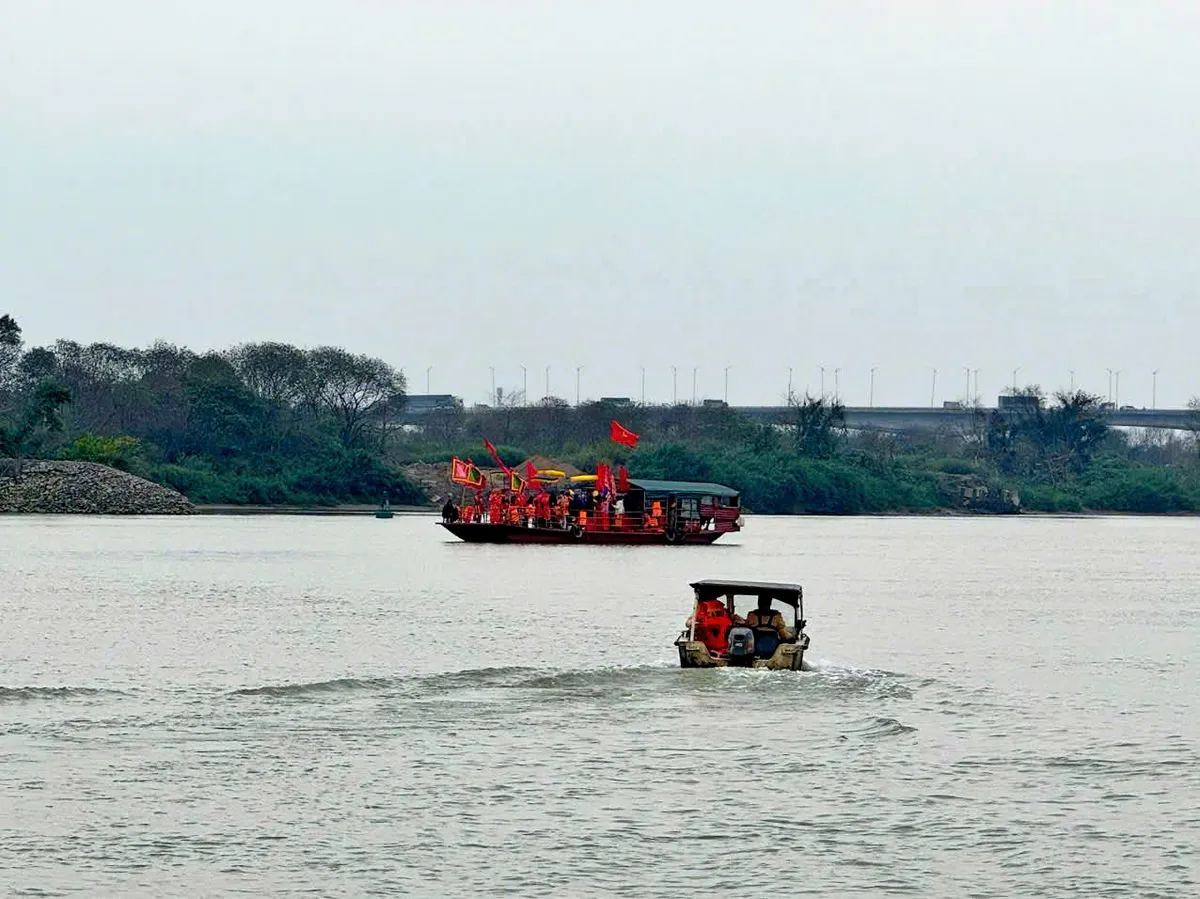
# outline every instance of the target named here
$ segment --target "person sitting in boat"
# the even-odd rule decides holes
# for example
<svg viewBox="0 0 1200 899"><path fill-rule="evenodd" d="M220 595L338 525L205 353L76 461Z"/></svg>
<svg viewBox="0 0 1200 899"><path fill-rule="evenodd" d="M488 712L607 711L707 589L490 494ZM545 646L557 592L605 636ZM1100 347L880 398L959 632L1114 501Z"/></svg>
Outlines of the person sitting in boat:
<svg viewBox="0 0 1200 899"><path fill-rule="evenodd" d="M715 598L698 602L694 611L687 619L685 629L693 634L694 639L704 644L710 653L715 655L724 654L728 649L728 636L731 626L745 623L740 617L733 614L733 595L727 595L725 604Z"/></svg>
<svg viewBox="0 0 1200 899"><path fill-rule="evenodd" d="M775 630L782 642L790 639L790 630L786 625L781 613L773 609L770 598L765 596L758 599L757 608L749 612L745 619L745 624L751 628L767 628Z"/></svg>

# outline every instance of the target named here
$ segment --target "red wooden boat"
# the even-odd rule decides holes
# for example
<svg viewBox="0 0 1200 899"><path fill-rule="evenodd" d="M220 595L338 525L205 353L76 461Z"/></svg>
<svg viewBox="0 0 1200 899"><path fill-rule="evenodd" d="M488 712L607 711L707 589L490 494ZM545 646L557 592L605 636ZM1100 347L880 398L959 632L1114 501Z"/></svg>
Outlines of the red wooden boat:
<svg viewBox="0 0 1200 899"><path fill-rule="evenodd" d="M742 523L739 493L731 488L711 483L630 479L628 489L621 496L622 505L604 514L591 510L570 510L564 517L554 513L548 518L522 516L515 522L490 522L480 510L471 520L442 521L440 525L464 541L487 543L595 544L610 545L709 545L725 534L739 532Z"/></svg>

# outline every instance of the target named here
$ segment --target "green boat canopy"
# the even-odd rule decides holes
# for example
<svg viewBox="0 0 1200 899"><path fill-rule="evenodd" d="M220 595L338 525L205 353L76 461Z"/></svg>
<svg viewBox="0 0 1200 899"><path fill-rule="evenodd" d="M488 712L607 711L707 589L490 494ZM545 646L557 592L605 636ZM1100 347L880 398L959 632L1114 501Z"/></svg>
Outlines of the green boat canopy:
<svg viewBox="0 0 1200 899"><path fill-rule="evenodd" d="M735 498L739 496L739 492L729 487L713 483L636 479L631 478L629 482L632 487L643 490L646 495L655 497L666 496L673 494L680 497L704 497Z"/></svg>

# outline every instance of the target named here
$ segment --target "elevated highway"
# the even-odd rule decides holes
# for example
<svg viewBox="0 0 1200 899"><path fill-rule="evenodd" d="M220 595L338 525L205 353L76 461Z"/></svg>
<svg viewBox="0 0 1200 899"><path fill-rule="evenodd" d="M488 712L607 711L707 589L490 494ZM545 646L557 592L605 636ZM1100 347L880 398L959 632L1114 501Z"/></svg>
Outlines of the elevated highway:
<svg viewBox="0 0 1200 899"><path fill-rule="evenodd" d="M965 408L907 407L849 407L845 408L846 425L851 428L876 429L894 431L957 429L969 426L977 413L990 414L995 408L983 407L976 409ZM1172 429L1187 429L1200 418L1196 413L1186 409L1125 409L1106 411L1106 420L1109 426ZM785 406L743 406L732 408L751 419L783 423L789 419L789 408Z"/></svg>

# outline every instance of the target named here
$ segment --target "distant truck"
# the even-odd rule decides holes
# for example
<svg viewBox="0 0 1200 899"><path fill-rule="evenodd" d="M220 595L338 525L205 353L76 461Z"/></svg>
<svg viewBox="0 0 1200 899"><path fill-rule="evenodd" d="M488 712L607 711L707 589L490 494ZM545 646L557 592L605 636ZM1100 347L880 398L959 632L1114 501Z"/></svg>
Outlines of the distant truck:
<svg viewBox="0 0 1200 899"><path fill-rule="evenodd" d="M1035 395L1017 394L1019 395L1000 395L998 398L998 408L1001 410L1013 410L1032 411L1041 407L1042 402L1041 398Z"/></svg>

